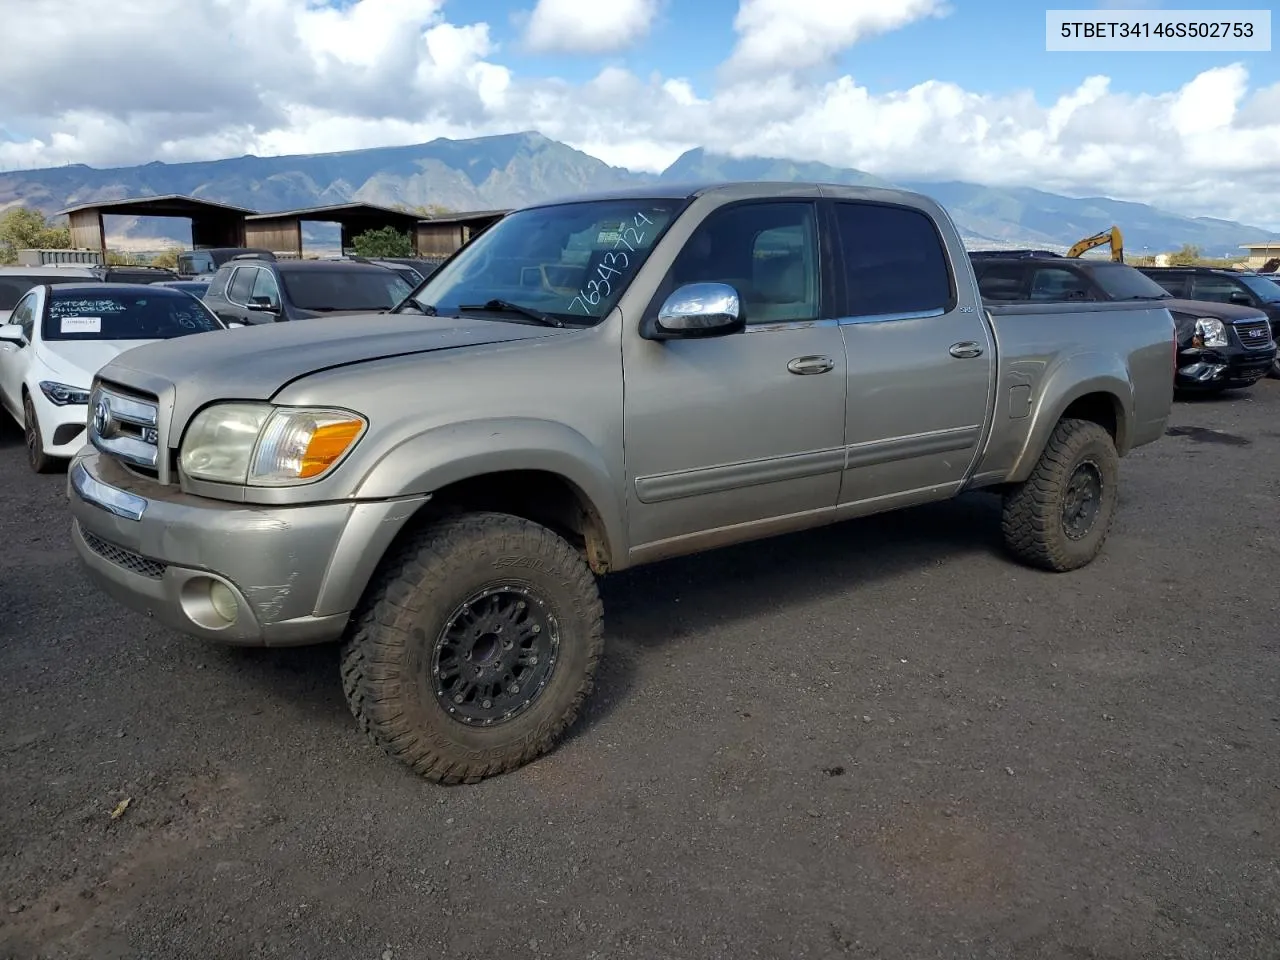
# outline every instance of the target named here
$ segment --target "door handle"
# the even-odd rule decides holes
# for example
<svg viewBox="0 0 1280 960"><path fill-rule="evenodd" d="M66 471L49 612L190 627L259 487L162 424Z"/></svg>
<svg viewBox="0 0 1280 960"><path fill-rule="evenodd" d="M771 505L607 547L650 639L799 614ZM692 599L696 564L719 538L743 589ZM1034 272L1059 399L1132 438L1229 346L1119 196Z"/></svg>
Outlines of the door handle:
<svg viewBox="0 0 1280 960"><path fill-rule="evenodd" d="M950 345L949 352L954 358L971 358L980 356L983 353L982 348L976 341L963 341Z"/></svg>
<svg viewBox="0 0 1280 960"><path fill-rule="evenodd" d="M834 368L834 361L830 358L823 356L805 356L792 359L787 366L789 372L799 375L808 375L825 373Z"/></svg>

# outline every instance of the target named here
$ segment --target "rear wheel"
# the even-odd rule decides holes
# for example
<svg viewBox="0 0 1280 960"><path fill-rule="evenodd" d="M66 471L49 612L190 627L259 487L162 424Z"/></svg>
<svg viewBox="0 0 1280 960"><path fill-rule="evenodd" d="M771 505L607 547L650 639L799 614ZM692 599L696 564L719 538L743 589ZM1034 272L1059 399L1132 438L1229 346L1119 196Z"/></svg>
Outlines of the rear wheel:
<svg viewBox="0 0 1280 960"><path fill-rule="evenodd" d="M602 606L593 575L578 552L554 532L529 521L502 513L472 513L440 520L417 533L385 563L344 645L342 668L345 695L359 725L383 750L431 781L446 783L472 782L519 767L549 750L577 716L591 690L603 645Z"/></svg>
<svg viewBox="0 0 1280 960"><path fill-rule="evenodd" d="M1118 502L1119 459L1111 436L1098 423L1067 418L1058 423L1030 477L1004 496L1002 530L1006 545L1016 558L1031 566L1062 573L1086 565L1098 555L1111 527Z"/></svg>
<svg viewBox="0 0 1280 960"><path fill-rule="evenodd" d="M24 418L24 439L29 465L35 473L48 473L53 471L57 465L55 459L46 455L43 448L43 440L37 416L29 394L23 395Z"/></svg>

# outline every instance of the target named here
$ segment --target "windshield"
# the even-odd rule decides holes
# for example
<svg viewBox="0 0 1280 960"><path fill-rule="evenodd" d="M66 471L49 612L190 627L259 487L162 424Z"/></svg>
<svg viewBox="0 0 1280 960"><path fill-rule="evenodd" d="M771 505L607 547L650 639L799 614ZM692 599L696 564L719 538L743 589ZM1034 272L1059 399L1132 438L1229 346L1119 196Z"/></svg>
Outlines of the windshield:
<svg viewBox="0 0 1280 960"><path fill-rule="evenodd" d="M355 269L327 268L292 269L280 268L280 277L289 301L299 309L321 312L344 311L386 311L401 301L412 291L414 287L392 270L383 268Z"/></svg>
<svg viewBox="0 0 1280 960"><path fill-rule="evenodd" d="M1109 298L1115 300L1138 299L1171 299L1169 292L1137 269L1126 265L1116 264L1096 267L1092 270L1093 278Z"/></svg>
<svg viewBox="0 0 1280 960"><path fill-rule="evenodd" d="M223 325L199 300L178 291L119 292L79 291L60 292L55 286L51 291L42 330L45 341L100 341L168 339L206 331L224 329Z"/></svg>
<svg viewBox="0 0 1280 960"><path fill-rule="evenodd" d="M1237 278L1248 287L1261 299L1266 302L1280 302L1280 285L1274 281L1260 276L1242 275Z"/></svg>
<svg viewBox="0 0 1280 960"><path fill-rule="evenodd" d="M0 311L12 311L21 297L33 287L40 284L46 284L50 285L73 282L82 283L91 278L67 276L68 277L42 276L4 275L0 277Z"/></svg>
<svg viewBox="0 0 1280 960"><path fill-rule="evenodd" d="M567 321L593 322L607 315L685 201L665 198L574 202L518 211L499 220L432 275L408 303L428 313L455 315L462 306L480 306L496 299Z"/></svg>

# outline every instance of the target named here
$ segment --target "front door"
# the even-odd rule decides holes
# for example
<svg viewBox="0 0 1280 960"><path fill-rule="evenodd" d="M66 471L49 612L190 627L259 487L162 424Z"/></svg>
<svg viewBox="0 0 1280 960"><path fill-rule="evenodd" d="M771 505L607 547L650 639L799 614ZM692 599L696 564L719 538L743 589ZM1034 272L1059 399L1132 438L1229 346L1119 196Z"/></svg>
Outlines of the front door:
<svg viewBox="0 0 1280 960"><path fill-rule="evenodd" d="M966 476L980 449L990 406L995 356L982 305L966 276L968 257L962 250L953 263L932 219L919 209L887 203L833 200L833 218L840 249L842 304L839 322L848 363L846 426L848 458L840 495L841 506L857 514L856 505L879 508L951 496Z"/></svg>
<svg viewBox="0 0 1280 960"><path fill-rule="evenodd" d="M681 552L680 543L745 539L767 525L772 530L798 527L835 507L843 464L845 357L829 290L821 277L818 202L807 200L732 203L714 211L696 228L673 263L648 310L655 312L667 294L684 283L725 282L737 288L748 326L744 333L704 339L649 341L635 335L638 318L629 321L624 337L625 402L624 433L630 544L648 555Z"/></svg>

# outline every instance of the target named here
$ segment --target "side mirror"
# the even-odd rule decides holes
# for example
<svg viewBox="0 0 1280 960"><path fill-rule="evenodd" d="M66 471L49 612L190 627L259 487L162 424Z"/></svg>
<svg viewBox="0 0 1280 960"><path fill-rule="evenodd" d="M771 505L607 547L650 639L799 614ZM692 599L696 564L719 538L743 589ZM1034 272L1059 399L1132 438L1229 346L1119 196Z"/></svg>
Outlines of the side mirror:
<svg viewBox="0 0 1280 960"><path fill-rule="evenodd" d="M746 327L738 293L732 285L714 282L686 284L678 288L667 297L654 320L640 333L645 339L656 340L701 338L727 335L742 332Z"/></svg>
<svg viewBox="0 0 1280 960"><path fill-rule="evenodd" d="M1229 297L1229 302L1235 305L1252 306L1252 300L1249 295L1241 291L1233 291Z"/></svg>
<svg viewBox="0 0 1280 960"><path fill-rule="evenodd" d="M5 324L0 327L0 342L5 342L23 346L26 344L26 339L21 326L17 324Z"/></svg>
<svg viewBox="0 0 1280 960"><path fill-rule="evenodd" d="M250 301L247 305L250 310L259 312L274 313L279 309L278 305L274 303L270 297L261 296L259 297L252 297Z"/></svg>

